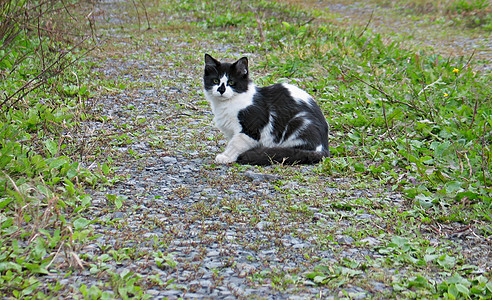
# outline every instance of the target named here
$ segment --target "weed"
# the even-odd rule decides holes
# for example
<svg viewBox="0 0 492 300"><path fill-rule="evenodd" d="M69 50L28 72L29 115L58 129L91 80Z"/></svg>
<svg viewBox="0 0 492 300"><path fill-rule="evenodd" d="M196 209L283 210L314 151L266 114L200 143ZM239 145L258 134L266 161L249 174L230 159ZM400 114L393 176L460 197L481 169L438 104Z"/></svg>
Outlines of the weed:
<svg viewBox="0 0 492 300"><path fill-rule="evenodd" d="M88 228L90 221L81 215L91 204L92 198L84 193L84 188L107 181L105 174L86 169L75 159L77 150L82 148L73 137L78 135L72 133L77 130L85 102L91 94L88 87L82 80L84 67L76 68L83 53L80 41L61 38L59 31L49 27L64 21L67 16L60 12L60 8L73 9L79 4L54 2L49 5L46 1L33 6L26 2L7 1L0 6L0 76L1 102L0 115L0 221L1 225L0 248L0 296L5 297L41 297L43 288L37 275L53 272L61 265L65 264L75 269L84 267L78 253L79 247L87 242L92 230ZM93 287L87 293L99 294ZM110 169L107 164L103 169L107 175ZM64 24L72 24L75 33L77 26L69 21Z"/></svg>

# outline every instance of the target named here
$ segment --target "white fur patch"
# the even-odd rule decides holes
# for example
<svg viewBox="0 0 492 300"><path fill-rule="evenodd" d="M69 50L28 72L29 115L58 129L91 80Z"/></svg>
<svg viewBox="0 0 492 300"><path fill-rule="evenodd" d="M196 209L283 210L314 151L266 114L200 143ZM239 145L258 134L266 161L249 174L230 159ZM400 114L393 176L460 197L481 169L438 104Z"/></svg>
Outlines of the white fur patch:
<svg viewBox="0 0 492 300"><path fill-rule="evenodd" d="M306 119L303 120L303 125L298 128L295 133L290 136L286 140L285 137L286 131L283 132L282 137L279 143L276 143L272 134L273 130L273 117L274 116L270 115L268 124L261 130L260 135L260 144L265 147L293 147L298 146L304 144L304 141L298 139L299 132L305 129L310 123L310 121ZM293 118L301 117L305 117L306 112L300 112Z"/></svg>
<svg viewBox="0 0 492 300"><path fill-rule="evenodd" d="M291 135L287 140L283 140L280 144L280 146L285 147L293 147L298 146L304 144L303 140L298 139L299 133L303 131L311 122L310 120L304 119L303 122L302 126L299 127L294 134ZM302 112L298 114L297 113L296 117L300 117L306 113Z"/></svg>
<svg viewBox="0 0 492 300"><path fill-rule="evenodd" d="M270 115L268 122L265 127L261 130L260 135L260 142L263 146L268 147L274 147L278 145L274 142L274 137L272 136L273 128L273 117L274 116Z"/></svg>
<svg viewBox="0 0 492 300"><path fill-rule="evenodd" d="M316 147L316 151L318 152L322 152L323 148L323 147L324 146L320 145Z"/></svg>
<svg viewBox="0 0 492 300"><path fill-rule="evenodd" d="M244 152L257 146L259 143L245 134L240 133L234 135L229 142L224 152L217 155L216 158L216 162L223 164L231 163L237 160L238 156Z"/></svg>
<svg viewBox="0 0 492 300"><path fill-rule="evenodd" d="M300 104L301 103L305 103L309 104L311 103L312 97L305 91L296 86L289 84L284 84L286 83L282 84L289 92L291 96L294 100Z"/></svg>
<svg viewBox="0 0 492 300"><path fill-rule="evenodd" d="M205 90L205 95L208 101L210 102L212 110L215 116L214 120L217 128L222 131L228 140L229 140L236 134L240 133L242 129L238 119L238 115L239 111L249 106L253 103L253 97L256 92L256 87L252 82L245 93L236 93L232 91L233 95L227 99L223 97L218 97L212 92ZM225 76L221 80L221 84L223 81ZM229 86L228 88L232 90Z"/></svg>

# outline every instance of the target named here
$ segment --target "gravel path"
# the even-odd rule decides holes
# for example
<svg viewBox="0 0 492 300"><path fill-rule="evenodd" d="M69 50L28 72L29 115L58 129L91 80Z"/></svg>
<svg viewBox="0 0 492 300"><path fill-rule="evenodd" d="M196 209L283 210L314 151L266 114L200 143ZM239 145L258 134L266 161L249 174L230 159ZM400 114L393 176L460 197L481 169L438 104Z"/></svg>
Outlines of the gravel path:
<svg viewBox="0 0 492 300"><path fill-rule="evenodd" d="M111 157L120 181L104 190L89 191L94 199L86 217L93 220L94 240L79 251L87 267L82 271L72 273L61 279L61 284L74 287L98 284L103 291L108 281L113 287L120 279L126 286L131 278L137 278L145 293L155 299L198 298L231 299L239 298L298 299L348 296L358 298L391 293L392 289L387 282L406 275L404 263L390 267L380 264L386 257L377 250L387 246L393 235L402 234L397 223L412 216L404 213L401 220L387 220L389 210L404 212L406 204L401 195L388 191L376 182L361 182L356 179L330 177L320 171L320 166L269 167L259 168L247 166L216 166L212 160L224 145L224 141L212 124L211 112L201 93L202 53L212 45L200 40L195 41L185 33L158 26L149 31L128 29L135 26L135 19L121 13L121 3L103 2L99 8L100 30L111 38L93 56L95 77L116 84L93 101L95 115L101 116L85 124L95 134L100 136L99 150L103 157ZM490 267L490 246L470 228L460 232L464 225L454 224L442 229L443 235L439 236L428 225L412 226L410 235L426 239L430 245L447 249L454 247L453 241L460 241L464 257L485 268ZM338 283L316 286L305 275L324 266L331 269ZM211 42L217 47L222 47L232 55L242 52L240 44Z"/></svg>

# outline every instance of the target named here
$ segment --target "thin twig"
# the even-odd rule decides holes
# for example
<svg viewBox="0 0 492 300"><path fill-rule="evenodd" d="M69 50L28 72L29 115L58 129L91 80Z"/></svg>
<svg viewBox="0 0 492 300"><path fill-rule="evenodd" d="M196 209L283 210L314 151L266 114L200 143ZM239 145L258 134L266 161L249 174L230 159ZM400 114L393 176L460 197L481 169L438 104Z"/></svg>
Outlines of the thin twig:
<svg viewBox="0 0 492 300"><path fill-rule="evenodd" d="M486 156L485 149L485 137L487 125L487 121L486 120L482 123L484 123L483 127L483 131L481 139L481 158L482 172L485 189L486 188L489 186L487 184L486 169L488 169L488 160Z"/></svg>
<svg viewBox="0 0 492 300"><path fill-rule="evenodd" d="M69 16L73 19L77 21L77 18L71 14L71 13L67 7L66 6L65 1L61 0L61 4L62 3L65 10Z"/></svg>
<svg viewBox="0 0 492 300"><path fill-rule="evenodd" d="M145 15L148 27L147 26L147 30L150 30L151 29L150 20L148 16L147 8L146 7L142 0L139 0L144 10Z"/></svg>
<svg viewBox="0 0 492 300"><path fill-rule="evenodd" d="M467 67L471 61L474 56L474 55L476 51L476 49L473 49L473 51L466 63L465 67Z"/></svg>
<svg viewBox="0 0 492 300"><path fill-rule="evenodd" d="M384 102L381 102L383 113L384 118L388 134L390 138L394 144L397 144L393 137L390 129L389 126L387 118L386 113Z"/></svg>
<svg viewBox="0 0 492 300"><path fill-rule="evenodd" d="M464 152L464 156L468 166L469 170L469 177L471 180L472 176L472 172L473 170L471 164L467 155L466 152Z"/></svg>
<svg viewBox="0 0 492 300"><path fill-rule="evenodd" d="M357 39L360 39L364 33L365 33L368 28L368 27L372 21L374 12L374 8L371 12L370 18L369 19L365 26L358 36Z"/></svg>
<svg viewBox="0 0 492 300"><path fill-rule="evenodd" d="M46 68L42 70L39 74L30 80L21 87L11 95L6 98L0 105L6 112L11 106L15 104L22 99L28 94L32 91L40 86L46 82L42 80L34 84L31 88L27 89L30 85L40 78L46 73L51 70L53 70L55 65L60 63L61 61L67 54L72 52L85 41L85 39L80 42L69 50L63 53L52 63ZM63 68L59 69L54 72L54 76L55 76L62 72L71 65L77 61L82 57L89 52L93 50L93 48L91 48L82 55L70 62ZM5 105L9 100L14 98L14 97L22 92L23 90L24 93L8 106Z"/></svg>
<svg viewBox="0 0 492 300"><path fill-rule="evenodd" d="M139 32L141 29L141 24L140 15L138 9L138 7L135 1L133 0L132 1L132 2L137 13L138 26Z"/></svg>
<svg viewBox="0 0 492 300"><path fill-rule="evenodd" d="M479 103L478 97L475 103L473 114L471 122L469 126L469 129L471 129L474 123L476 117L478 106L478 101Z"/></svg>
<svg viewBox="0 0 492 300"><path fill-rule="evenodd" d="M316 19L316 18L313 17L311 18L307 21L299 25L299 27L305 26L306 25L310 23Z"/></svg>
<svg viewBox="0 0 492 300"><path fill-rule="evenodd" d="M45 59L43 46L41 33L40 28L40 18L38 15L37 22L37 28L39 43L39 47L41 55L42 68L44 71L45 67Z"/></svg>
<svg viewBox="0 0 492 300"><path fill-rule="evenodd" d="M430 88L437 84L444 84L446 83L442 83L442 80L441 75L436 81L430 84L424 86L422 89L417 95L420 96L421 93L424 93L425 95L425 91Z"/></svg>
<svg viewBox="0 0 492 300"><path fill-rule="evenodd" d="M396 103L404 105L419 112L424 115L426 115L424 111L411 104L397 100L392 97L385 91L381 88L372 84L367 82L361 78L357 76L353 75L351 75L351 77L363 83L377 91L384 95L387 100L391 103Z"/></svg>
<svg viewBox="0 0 492 300"><path fill-rule="evenodd" d="M258 29L258 32L260 39L261 42L265 42L265 35L264 37L262 22L259 15L258 10L255 11L257 25Z"/></svg>

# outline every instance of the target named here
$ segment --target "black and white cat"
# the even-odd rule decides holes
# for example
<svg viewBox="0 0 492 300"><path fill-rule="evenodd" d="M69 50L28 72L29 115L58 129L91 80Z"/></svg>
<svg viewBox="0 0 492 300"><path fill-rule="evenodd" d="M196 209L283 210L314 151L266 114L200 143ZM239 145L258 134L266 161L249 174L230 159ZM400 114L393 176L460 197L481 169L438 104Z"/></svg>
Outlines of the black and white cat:
<svg viewBox="0 0 492 300"><path fill-rule="evenodd" d="M228 141L225 151L216 156L216 162L224 164L235 162L243 164L262 165L267 165L275 163L296 164L310 164L319 162L323 157L329 156L328 137L329 127L319 107L308 93L298 87L288 84L277 84L266 87L256 87L249 77L248 59L244 57L233 63L222 63L205 53L204 92L215 116L214 120L216 125L223 133Z"/></svg>

